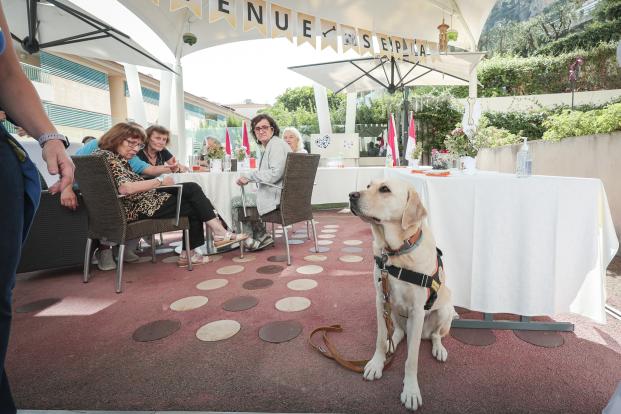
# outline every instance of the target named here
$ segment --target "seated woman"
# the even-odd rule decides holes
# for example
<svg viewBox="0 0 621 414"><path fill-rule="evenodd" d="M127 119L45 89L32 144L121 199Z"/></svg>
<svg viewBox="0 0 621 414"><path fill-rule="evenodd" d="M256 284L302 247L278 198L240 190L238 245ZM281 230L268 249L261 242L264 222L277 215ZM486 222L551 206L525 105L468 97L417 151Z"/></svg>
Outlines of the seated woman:
<svg viewBox="0 0 621 414"><path fill-rule="evenodd" d="M304 147L302 138L300 132L294 127L288 127L283 130L283 138L286 143L291 147L292 152L297 153L308 153Z"/></svg>
<svg viewBox="0 0 621 414"><path fill-rule="evenodd" d="M185 172L189 169L183 165L178 164L174 156L166 147L170 141L170 134L169 130L162 126L156 125L152 125L145 130L146 138L145 147L136 154L141 160L153 166L161 166L165 165L170 166L171 172ZM155 178L152 176L147 176L144 178Z"/></svg>
<svg viewBox="0 0 621 414"><path fill-rule="evenodd" d="M238 185L244 186L251 182L257 183L258 187L256 199L256 205L259 215L263 215L278 208L281 190L273 185L282 186L282 182L287 154L292 151L290 146L278 136L280 131L278 126L272 118L265 114L260 114L251 119L251 131L256 141L260 146L262 153L258 169L241 176L237 181ZM252 239L246 240L246 245L252 250L260 249L273 243L273 239L266 233L265 225L261 222L252 221ZM238 210L235 206L241 206L241 201L233 199L233 220L238 219L237 214ZM247 200L247 206L253 204L251 200ZM272 185L261 185L263 182Z"/></svg>
<svg viewBox="0 0 621 414"><path fill-rule="evenodd" d="M162 178L145 179L133 172L129 166L128 161L144 146L143 142L146 138L144 131L140 128L127 123L119 123L114 126L99 139L99 149L93 154L100 154L107 160L119 193L126 196L121 199L128 221L152 218L174 218L176 213L176 198L166 192L155 190L163 185L171 185L175 183L170 176ZM214 234L214 244L219 247L242 241L248 237L244 234L235 234L227 231L216 216L213 205L196 183L182 183L183 187L180 215L189 217L189 230L190 248L195 249L204 243L204 221ZM191 259L186 256L184 239L184 246L178 261L180 267L187 267L189 259L194 264L203 264L203 258L199 253L195 253Z"/></svg>

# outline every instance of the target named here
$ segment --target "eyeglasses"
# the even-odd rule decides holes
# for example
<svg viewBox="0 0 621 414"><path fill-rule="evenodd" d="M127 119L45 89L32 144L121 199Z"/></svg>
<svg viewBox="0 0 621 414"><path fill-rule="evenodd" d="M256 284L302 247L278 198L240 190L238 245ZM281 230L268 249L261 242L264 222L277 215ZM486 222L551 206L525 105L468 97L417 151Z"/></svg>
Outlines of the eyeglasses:
<svg viewBox="0 0 621 414"><path fill-rule="evenodd" d="M141 150L146 146L142 143L138 142L138 143L128 141L130 140L125 140L125 141L129 147L139 150Z"/></svg>
<svg viewBox="0 0 621 414"><path fill-rule="evenodd" d="M272 126L268 125L266 126L258 126L254 128L255 133L258 133L272 129Z"/></svg>

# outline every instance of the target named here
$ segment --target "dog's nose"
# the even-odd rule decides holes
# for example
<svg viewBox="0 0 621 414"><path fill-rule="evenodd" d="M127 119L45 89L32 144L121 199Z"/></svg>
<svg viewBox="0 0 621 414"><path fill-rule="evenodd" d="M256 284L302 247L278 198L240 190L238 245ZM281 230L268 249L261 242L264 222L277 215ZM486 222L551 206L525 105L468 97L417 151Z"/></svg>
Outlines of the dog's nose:
<svg viewBox="0 0 621 414"><path fill-rule="evenodd" d="M360 198L360 192L356 192L358 191L349 193L349 196L350 200L356 200Z"/></svg>

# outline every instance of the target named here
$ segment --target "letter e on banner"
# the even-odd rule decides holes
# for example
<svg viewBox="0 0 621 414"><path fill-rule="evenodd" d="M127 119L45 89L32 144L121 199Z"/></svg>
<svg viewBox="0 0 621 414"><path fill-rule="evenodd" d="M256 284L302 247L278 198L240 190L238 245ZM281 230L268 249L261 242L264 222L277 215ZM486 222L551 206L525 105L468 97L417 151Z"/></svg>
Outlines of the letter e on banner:
<svg viewBox="0 0 621 414"><path fill-rule="evenodd" d="M297 19L297 41L298 47L305 43L310 44L314 49L315 45L312 38L315 36L315 17L302 13L298 12Z"/></svg>
<svg viewBox="0 0 621 414"><path fill-rule="evenodd" d="M221 19L225 19L234 30L237 25L236 4L236 0L209 0L209 22L212 23L219 21Z"/></svg>

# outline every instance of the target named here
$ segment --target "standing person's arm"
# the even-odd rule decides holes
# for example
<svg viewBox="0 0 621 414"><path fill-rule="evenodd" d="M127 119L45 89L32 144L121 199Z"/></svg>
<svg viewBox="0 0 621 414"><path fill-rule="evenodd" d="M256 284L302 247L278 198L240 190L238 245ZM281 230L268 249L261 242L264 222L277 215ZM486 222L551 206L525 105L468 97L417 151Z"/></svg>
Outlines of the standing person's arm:
<svg viewBox="0 0 621 414"><path fill-rule="evenodd" d="M0 56L0 106L17 124L21 126L33 137L40 137L45 134L56 133L56 129L49 120L42 107L40 99L31 83L22 71L13 46L9 28L0 2L0 24L6 45L6 49ZM62 190L73 183L74 165L65 150L63 141L56 139L45 142L43 149L43 158L47 164L49 173L53 175L60 174L60 180L48 189L54 193Z"/></svg>

